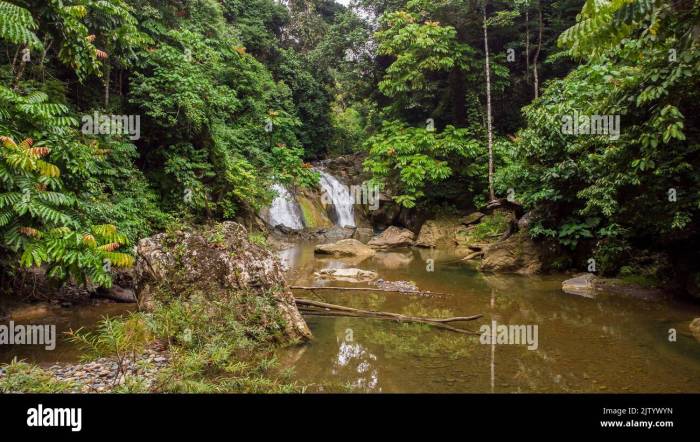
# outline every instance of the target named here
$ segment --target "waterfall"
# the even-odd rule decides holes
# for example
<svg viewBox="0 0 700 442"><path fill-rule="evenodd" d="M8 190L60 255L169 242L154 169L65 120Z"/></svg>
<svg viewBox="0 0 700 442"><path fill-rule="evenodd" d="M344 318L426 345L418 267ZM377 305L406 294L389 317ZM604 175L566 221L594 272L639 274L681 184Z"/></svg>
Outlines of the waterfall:
<svg viewBox="0 0 700 442"><path fill-rule="evenodd" d="M321 175L320 184L325 195L323 196L333 204L337 217L336 224L341 227L349 226L355 228L354 209L354 200L351 196L349 189L341 183L333 176L323 171L317 170Z"/></svg>
<svg viewBox="0 0 700 442"><path fill-rule="evenodd" d="M303 229L304 226L300 211L296 202L293 197L285 187L276 183L271 186L277 194L270 207L267 222L273 227L281 224L287 227L298 230Z"/></svg>

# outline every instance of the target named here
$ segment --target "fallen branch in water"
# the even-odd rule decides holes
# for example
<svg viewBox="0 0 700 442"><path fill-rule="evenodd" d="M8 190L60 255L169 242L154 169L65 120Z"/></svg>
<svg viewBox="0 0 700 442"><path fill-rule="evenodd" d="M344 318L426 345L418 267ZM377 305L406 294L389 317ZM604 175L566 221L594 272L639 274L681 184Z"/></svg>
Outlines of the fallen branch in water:
<svg viewBox="0 0 700 442"><path fill-rule="evenodd" d="M383 320L398 321L394 318L388 317L368 317L364 315L347 312L326 312L319 310L309 310L299 309L303 315L312 316L347 317L353 317L369 319ZM480 333L469 330L461 329L440 323L427 322L411 321L414 322L424 323L434 327L459 333L473 335L480 335Z"/></svg>
<svg viewBox="0 0 700 442"><path fill-rule="evenodd" d="M295 299L297 306L303 314L323 316L335 316L360 317L374 319L392 320L399 322L410 322L427 324L435 327L466 334L479 334L469 330L460 329L446 324L454 322L475 320L481 318L482 314L463 317L435 318L409 316L397 313L374 311L359 309L306 299Z"/></svg>
<svg viewBox="0 0 700 442"><path fill-rule="evenodd" d="M346 287L324 286L320 287L314 286L291 286L290 289L307 290L311 291L318 290L332 290L355 291L367 291L388 292L409 294L420 295L429 295L446 296L451 294L446 293L426 291L421 291L419 290L415 291L392 289L370 288Z"/></svg>
<svg viewBox="0 0 700 442"><path fill-rule="evenodd" d="M462 258L462 261L467 261L478 258L483 258L484 254L484 252L482 251L476 251Z"/></svg>

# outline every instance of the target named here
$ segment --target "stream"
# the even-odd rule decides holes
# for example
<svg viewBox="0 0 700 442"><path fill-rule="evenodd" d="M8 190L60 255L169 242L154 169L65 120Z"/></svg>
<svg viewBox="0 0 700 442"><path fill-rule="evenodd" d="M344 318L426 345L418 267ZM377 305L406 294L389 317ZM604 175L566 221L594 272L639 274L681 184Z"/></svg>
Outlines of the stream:
<svg viewBox="0 0 700 442"><path fill-rule="evenodd" d="M630 298L600 295L593 299L562 293L560 283L570 275L525 276L481 274L446 249L410 249L380 253L363 261L315 257L312 242L301 242L278 253L285 267L290 285L328 285L362 287L368 284L316 280L313 274L320 269L354 267L374 271L387 281L413 281L420 289L446 293L442 296L424 296L407 293L337 291L297 292L296 296L359 308L437 317L483 314L484 318L459 325L475 331L494 320L501 324L538 324L538 345L536 350L528 350L526 345L493 345L480 343L479 336L464 335L419 324L405 324L371 319L334 317L306 317L315 339L310 343L280 350L277 355L282 368L292 368L294 379L310 387L309 391L427 392L700 392L700 345L688 332L688 322L700 314L700 307L679 302L652 302ZM35 346L0 347L0 362L7 362L16 356L46 366L54 362L78 361L80 353L77 348L64 340L62 332L84 326L92 329L104 315L115 316L133 309L133 305L104 303L99 305L69 308L51 307L49 313L33 322L57 324L59 337L56 350L48 352ZM668 342L668 330L673 327L678 330L677 342ZM428 271L430 259L434 260L434 271Z"/></svg>
<svg viewBox="0 0 700 442"><path fill-rule="evenodd" d="M323 268L356 267L377 272L385 280L406 280L415 282L420 289L451 294L447 296L423 296L400 293L338 291L298 292L296 296L359 308L429 316L460 316L481 313L484 318L462 325L475 331L494 320L501 324L538 324L538 349L529 351L526 345L482 345L478 336L463 335L422 325L358 318L307 317L315 338L313 343L280 352L280 359L285 366L293 367L296 379L307 384L318 383L349 387L357 391L390 392L700 392L700 344L688 333L688 322L700 314L700 307L677 302L663 303L600 295L593 299L562 293L560 283L570 275L554 275L530 277L511 275L484 275L464 263L448 250L411 249L381 253L362 262L315 257L312 243L301 243L279 253L288 270L290 285L329 285L359 287L368 285L316 280L312 273ZM678 330L677 342L668 342L669 330L672 326ZM429 258L434 260L434 271L427 271Z"/></svg>

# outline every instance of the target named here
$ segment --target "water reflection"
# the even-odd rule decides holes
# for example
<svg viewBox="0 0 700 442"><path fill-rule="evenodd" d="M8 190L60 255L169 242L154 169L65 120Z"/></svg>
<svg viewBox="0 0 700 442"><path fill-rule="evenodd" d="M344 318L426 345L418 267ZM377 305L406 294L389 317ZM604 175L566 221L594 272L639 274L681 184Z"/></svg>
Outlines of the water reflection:
<svg viewBox="0 0 700 442"><path fill-rule="evenodd" d="M350 343L343 340L340 343L336 360L330 372L335 376L341 375L345 371L349 371L352 375L352 379L351 387L369 390L375 390L378 386L378 370L372 366L373 361L377 361L377 357L358 343Z"/></svg>
<svg viewBox="0 0 700 442"><path fill-rule="evenodd" d="M453 252L437 249L423 249L382 252L358 264L336 259L314 259L313 244L300 244L294 267L289 270L294 279L311 285L322 283L313 279L313 272L323 268L355 267L376 272L384 279L414 281L421 289L452 294L448 296L422 297L405 293L318 292L328 302L359 308L428 316L484 314L483 320L463 325L474 330L493 319L501 324L538 324L540 346L532 352L522 345L481 345L477 337L462 335L421 325L352 318L310 318L308 322L316 338L293 364L297 378L302 382L350 385L362 391L415 392L700 392L700 347L691 337L679 334L677 343L669 343L666 337L670 324L685 323L700 315L700 308L692 305L652 303L621 297L602 296L592 299L563 294L560 289L564 275L530 277L481 274L462 262ZM434 259L434 271L427 271L426 262ZM345 339L347 330L352 330L352 340Z"/></svg>

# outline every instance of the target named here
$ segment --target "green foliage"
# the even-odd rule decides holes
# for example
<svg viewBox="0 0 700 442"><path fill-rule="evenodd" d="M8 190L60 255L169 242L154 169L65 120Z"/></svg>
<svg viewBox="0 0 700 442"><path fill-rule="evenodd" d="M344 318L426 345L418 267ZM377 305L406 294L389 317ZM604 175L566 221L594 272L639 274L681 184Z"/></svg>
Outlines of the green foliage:
<svg viewBox="0 0 700 442"><path fill-rule="evenodd" d="M268 183L273 176L294 180L298 175L303 180L308 177L302 167L301 154L295 133L298 123L288 88L282 83L276 83L265 68L240 46L231 46L222 35L221 40L211 39L197 32L172 30L165 37L171 44L164 44L147 55L143 66L134 74L135 84L130 100L148 115L148 139L163 147L148 154L149 161L161 164L165 177L158 179L173 207L182 207L185 193L191 194L188 204L192 210L203 211L209 216L215 215L230 218L242 211L256 211L269 201ZM219 12L212 10L224 34L233 31L226 27Z"/></svg>
<svg viewBox="0 0 700 442"><path fill-rule="evenodd" d="M14 359L8 364L1 364L0 368L5 372L3 376L0 376L0 393L63 393L71 391L76 387L73 383L56 379L52 374L35 365Z"/></svg>
<svg viewBox="0 0 700 442"><path fill-rule="evenodd" d="M72 198L60 192L59 170L56 166L41 159L51 151L49 147L38 145L34 146L32 139L26 139L18 144L10 138L3 136L0 140L3 144L0 153L0 180L2 184L0 196L0 227L3 237L3 245L15 251L25 249L33 243L33 239L42 235L40 229L67 225L76 226L74 219L62 210L75 204Z"/></svg>
<svg viewBox="0 0 700 442"><path fill-rule="evenodd" d="M15 137L24 133L51 132L57 134L64 134L68 128L77 124L77 120L69 115L69 108L63 104L50 102L47 94L43 91L35 90L27 94L20 93L0 84L0 128L2 132Z"/></svg>
<svg viewBox="0 0 700 442"><path fill-rule="evenodd" d="M112 225L94 225L85 233L79 233L79 223L64 210L75 205L75 199L64 193L59 177L60 171L56 166L40 159L52 150L46 146L34 145L31 139L26 139L18 144L8 137L0 137L3 144L0 155L0 231L3 246L20 255L19 262L25 267L48 265L47 274L51 277L63 281L71 277L81 283L92 282L98 285L111 286L110 266L127 267L133 265L133 256L114 251L127 242L127 238Z"/></svg>
<svg viewBox="0 0 700 442"><path fill-rule="evenodd" d="M474 51L469 45L459 42L455 28L451 26L442 26L436 21L422 19L418 12L397 11L383 15L381 22L382 29L376 33L379 54L392 56L396 59L387 70L385 77L379 84L380 91L391 97L411 91L428 89L432 85L428 80L429 72L449 71L454 68L469 69L468 60Z"/></svg>
<svg viewBox="0 0 700 442"><path fill-rule="evenodd" d="M0 0L0 40L5 40L15 44L22 44L31 46L37 48L42 46L34 31L38 27L29 10L17 5Z"/></svg>
<svg viewBox="0 0 700 442"><path fill-rule="evenodd" d="M153 337L147 323L145 315L141 313L133 313L124 318L112 318L106 317L99 322L97 330L93 332L89 332L82 329L68 331L68 340L82 349L83 353L82 360L92 360L105 357L114 357L117 364L117 370L115 374L115 382L119 377L127 374L128 365L130 361L137 361L137 357L141 355L148 345L153 342Z"/></svg>
<svg viewBox="0 0 700 442"><path fill-rule="evenodd" d="M78 240L96 226L113 224L124 238L118 245L130 244L178 219L199 221L252 215L271 202L273 181L295 188L316 186L319 177L305 161L335 154L367 150L366 169L401 206L419 211L445 205L464 210L485 203L487 182L483 2L408 0L385 2L361 1L362 12L330 1L296 3L285 6L271 0L195 0L186 2L117 0L0 2L0 49L9 56L0 65L0 135L12 140L33 139L41 143L2 148L0 164L0 222L4 247L30 265L54 259L56 276L64 278L74 272L109 283L98 262L106 257ZM597 253L609 270L632 249L656 238L669 250L691 248L695 241L700 196L697 87L700 62L695 29L700 14L698 2L673 3L656 0L564 0L545 2L492 0L487 2L497 195L513 190L518 200L539 214L529 227L531 236L558 241L579 255ZM92 136L75 131L80 115L96 110L141 116L141 140L127 140L119 135ZM620 115L621 138L563 134L561 117L575 112L585 115ZM537 66L541 97L519 111L533 97L533 68ZM61 252L52 258L44 245L51 238ZM58 259L61 254L89 263L82 267ZM538 37L540 11L543 23L541 45ZM96 237L97 248L110 242ZM19 55L30 49L29 62ZM506 58L512 48L516 59Z"/></svg>
<svg viewBox="0 0 700 442"><path fill-rule="evenodd" d="M161 374L159 388L171 392L269 392L299 390L296 386L285 384L283 379L278 378L271 369L275 365L268 352L281 338L282 323L273 300L269 297L239 293L219 302L212 303L196 292L185 301L171 298L165 293L156 307L150 322L157 337L168 341L172 359L171 365Z"/></svg>
<svg viewBox="0 0 700 442"><path fill-rule="evenodd" d="M366 144L370 153L364 164L366 169L373 174L374 183L385 186L389 184L396 185L394 199L403 207L414 207L417 201L425 196L424 188L427 184L444 181L454 173L449 163L456 157L471 159L478 157L479 145L471 136L471 132L466 129L457 129L451 126L446 127L444 131L438 132L429 128L413 128L399 122L392 121L384 123L381 131L369 138ZM475 172L474 168L468 168L465 173L469 175Z"/></svg>
<svg viewBox="0 0 700 442"><path fill-rule="evenodd" d="M514 187L526 205L538 208L541 218L530 234L556 237L564 245L596 250L606 272L613 272L627 259L629 248L644 246L651 240L682 248L697 237L696 224L699 212L700 180L695 172L700 164L697 135L690 127L697 126L697 94L699 54L688 33L700 12L697 4L680 15L671 13L670 5L647 1L613 2L588 2L584 7L578 24L562 35L560 42L569 47L572 55L591 54L595 56L562 79L549 83L540 99L524 109L528 126L520 132L514 144L516 158L499 176L503 187ZM576 112L582 115L617 115L620 119L620 136L617 140L605 135L566 135L562 129L562 116ZM619 31L625 39L614 39L609 36Z"/></svg>
<svg viewBox="0 0 700 442"><path fill-rule="evenodd" d="M336 104L334 107L331 122L333 126L333 136L329 150L333 154L342 154L353 153L360 150L365 136L364 125L364 120L360 111L355 107L348 107L343 109Z"/></svg>
<svg viewBox="0 0 700 442"><path fill-rule="evenodd" d="M262 233L250 233L248 237L249 241L252 243L261 247L267 247L267 240L266 236Z"/></svg>
<svg viewBox="0 0 700 442"><path fill-rule="evenodd" d="M469 236L479 241L488 240L486 241L492 240L501 236L506 232L510 222L510 218L505 214L497 211L492 214L482 218L480 222L474 226L474 228L469 232Z"/></svg>
<svg viewBox="0 0 700 442"><path fill-rule="evenodd" d="M91 282L100 286L111 286L111 267L131 267L134 263L134 257L127 253L114 251L127 243L127 237L119 233L114 225L95 225L86 233L81 233L65 228L51 229L44 237L40 237L41 241L35 242L22 254L21 263L26 266L40 265L43 258L48 264L48 276L62 281L72 276L79 283Z"/></svg>
<svg viewBox="0 0 700 442"><path fill-rule="evenodd" d="M570 47L573 54L579 56L594 56L602 54L606 50L616 47L622 40L639 29L641 23L646 22L644 29L645 33L655 34L660 24L659 15L671 10L670 5L664 5L664 1L652 0L586 0L580 13L577 17L577 23L562 33L559 38L560 45Z"/></svg>

